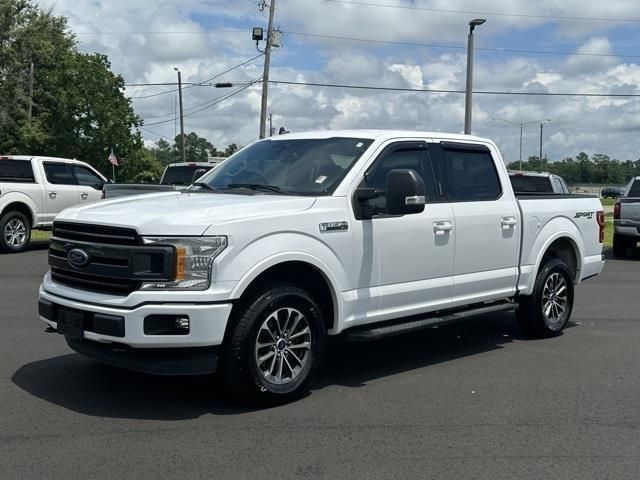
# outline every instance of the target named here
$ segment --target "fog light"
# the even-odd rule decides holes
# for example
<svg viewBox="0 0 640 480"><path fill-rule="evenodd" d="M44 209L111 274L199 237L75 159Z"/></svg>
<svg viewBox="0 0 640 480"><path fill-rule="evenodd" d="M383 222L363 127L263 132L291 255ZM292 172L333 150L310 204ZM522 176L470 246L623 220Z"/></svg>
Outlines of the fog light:
<svg viewBox="0 0 640 480"><path fill-rule="evenodd" d="M188 330L190 329L190 325L189 318L187 317L178 317L175 322L175 327L178 329L184 330Z"/></svg>

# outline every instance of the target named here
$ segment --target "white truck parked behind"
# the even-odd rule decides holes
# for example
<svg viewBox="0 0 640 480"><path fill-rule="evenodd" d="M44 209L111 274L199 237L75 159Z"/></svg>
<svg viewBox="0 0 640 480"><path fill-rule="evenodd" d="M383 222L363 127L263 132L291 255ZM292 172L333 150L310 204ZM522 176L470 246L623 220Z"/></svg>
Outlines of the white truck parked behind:
<svg viewBox="0 0 640 480"><path fill-rule="evenodd" d="M185 191L119 199L67 210L56 219L49 255L50 267L39 290L39 316L50 328L63 334L70 348L102 362L146 372L168 374L203 374L218 370L227 390L239 398L269 402L287 400L305 391L325 354L326 336L342 334L355 341L374 340L480 314L514 310L525 331L538 336L559 335L571 316L575 284L599 274L603 267L602 246L604 227L602 205L597 197L552 194L515 196L502 158L493 141L471 136L420 132L355 130L289 134L262 140L242 149Z"/></svg>
<svg viewBox="0 0 640 480"><path fill-rule="evenodd" d="M32 229L50 229L55 216L64 209L79 204L87 204L101 199L103 185L107 180L88 164L79 161L60 158L33 156L0 156L0 250L15 252L23 251L28 245Z"/></svg>

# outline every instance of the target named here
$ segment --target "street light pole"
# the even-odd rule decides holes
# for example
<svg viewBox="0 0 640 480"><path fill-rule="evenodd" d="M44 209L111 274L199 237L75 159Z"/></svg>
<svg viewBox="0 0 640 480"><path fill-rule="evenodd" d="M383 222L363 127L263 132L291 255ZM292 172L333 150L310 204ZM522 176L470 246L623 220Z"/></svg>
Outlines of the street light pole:
<svg viewBox="0 0 640 480"><path fill-rule="evenodd" d="M174 69L178 74L178 82L179 98L180 120L181 142L181 159L183 163L186 162L185 142L184 133L184 123L182 91L181 73L175 66Z"/></svg>
<svg viewBox="0 0 640 480"><path fill-rule="evenodd" d="M464 134L471 134L472 100L473 68L473 59L474 39L473 32L476 26L481 25L486 22L486 19L475 19L469 22L469 29L467 51L466 91L465 92L465 115Z"/></svg>

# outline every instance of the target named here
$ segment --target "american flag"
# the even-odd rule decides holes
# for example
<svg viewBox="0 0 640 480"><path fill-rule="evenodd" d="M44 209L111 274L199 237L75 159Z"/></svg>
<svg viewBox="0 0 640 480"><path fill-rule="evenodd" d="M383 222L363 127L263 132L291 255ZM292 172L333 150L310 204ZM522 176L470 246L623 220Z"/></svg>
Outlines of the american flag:
<svg viewBox="0 0 640 480"><path fill-rule="evenodd" d="M109 156L108 159L111 164L115 166L119 166L117 157L116 157L112 148Z"/></svg>

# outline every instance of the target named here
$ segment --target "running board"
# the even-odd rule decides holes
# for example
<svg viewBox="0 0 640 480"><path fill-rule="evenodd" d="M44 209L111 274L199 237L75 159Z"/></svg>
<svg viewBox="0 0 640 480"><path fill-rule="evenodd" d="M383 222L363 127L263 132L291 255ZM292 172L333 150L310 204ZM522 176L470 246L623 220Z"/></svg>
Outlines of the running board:
<svg viewBox="0 0 640 480"><path fill-rule="evenodd" d="M416 331L432 327L455 322L471 317L489 313L517 310L518 304L510 302L501 302L488 305L483 305L464 310L458 310L454 312L441 312L432 316L420 318L413 317L392 323L387 322L383 325L376 324L348 329L344 334L348 340L363 342L376 340L387 337Z"/></svg>

